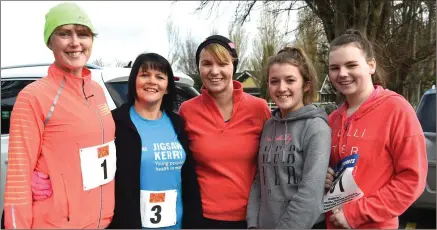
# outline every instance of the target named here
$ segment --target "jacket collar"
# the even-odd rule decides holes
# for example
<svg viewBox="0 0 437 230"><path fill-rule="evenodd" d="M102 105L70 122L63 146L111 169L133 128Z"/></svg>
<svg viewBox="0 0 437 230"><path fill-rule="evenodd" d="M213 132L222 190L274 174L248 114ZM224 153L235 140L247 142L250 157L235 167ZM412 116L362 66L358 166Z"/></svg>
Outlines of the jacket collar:
<svg viewBox="0 0 437 230"><path fill-rule="evenodd" d="M90 93L87 88L89 84L90 82L91 84L91 72L88 68L84 67L82 69L82 77L79 77L67 72L63 70L54 63L49 66L48 72L48 76L47 77L53 80L59 84L65 79L65 87L71 89L69 90L73 90L77 95L83 96L86 93Z"/></svg>
<svg viewBox="0 0 437 230"><path fill-rule="evenodd" d="M201 92L202 92L201 97L203 101L203 102L209 109L212 113L213 118L214 116L215 123L218 128L223 129L226 124L225 123L222 116L220 111L214 99L210 94L206 88L202 87ZM237 81L233 80L233 109L231 117L231 121L234 118L240 104L241 99L243 95L243 87L241 83Z"/></svg>
<svg viewBox="0 0 437 230"><path fill-rule="evenodd" d="M84 66L82 69L82 77L79 77L67 72L63 70L54 63L52 63L49 67L48 71L49 75L57 79L59 79L58 78L62 80L63 77L65 77L71 81L78 82L82 84L83 81L88 84L91 80L91 72L88 68Z"/></svg>
<svg viewBox="0 0 437 230"><path fill-rule="evenodd" d="M243 88L241 83L237 81L233 80L233 100L234 104L239 104L240 99L243 94ZM212 96L204 86L202 86L201 90L201 94L207 104L215 104L215 102Z"/></svg>

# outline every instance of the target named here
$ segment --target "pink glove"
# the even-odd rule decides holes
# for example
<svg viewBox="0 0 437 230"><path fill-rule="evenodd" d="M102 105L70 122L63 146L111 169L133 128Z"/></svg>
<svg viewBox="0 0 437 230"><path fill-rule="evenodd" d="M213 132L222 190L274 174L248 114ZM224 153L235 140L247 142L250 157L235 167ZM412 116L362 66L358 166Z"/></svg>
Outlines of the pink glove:
<svg viewBox="0 0 437 230"><path fill-rule="evenodd" d="M34 201L41 201L51 197L53 192L50 179L49 176L44 173L36 171L34 171L32 175L32 184L31 182L32 196Z"/></svg>

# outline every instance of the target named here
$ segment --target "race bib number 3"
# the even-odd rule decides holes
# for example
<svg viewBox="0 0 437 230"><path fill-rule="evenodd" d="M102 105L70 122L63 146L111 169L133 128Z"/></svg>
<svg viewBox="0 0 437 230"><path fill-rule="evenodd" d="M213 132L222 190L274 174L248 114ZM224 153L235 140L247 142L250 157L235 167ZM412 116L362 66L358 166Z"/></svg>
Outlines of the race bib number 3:
<svg viewBox="0 0 437 230"><path fill-rule="evenodd" d="M359 154L353 154L347 157L346 157L340 161L335 170L335 179L330 189L324 197L324 212L325 212L341 207L346 203L356 200L362 197L364 194L358 186L355 181L353 177L353 170L358 160Z"/></svg>
<svg viewBox="0 0 437 230"><path fill-rule="evenodd" d="M81 170L82 172L83 189L86 191L107 183L113 180L115 175L116 169L116 152L115 145L114 141L112 141L101 145L85 148L80 149Z"/></svg>
<svg viewBox="0 0 437 230"><path fill-rule="evenodd" d="M141 214L142 226L148 228L156 228L167 227L172 226L176 224L176 211L177 191L175 190L155 191L141 190L140 197L140 204Z"/></svg>

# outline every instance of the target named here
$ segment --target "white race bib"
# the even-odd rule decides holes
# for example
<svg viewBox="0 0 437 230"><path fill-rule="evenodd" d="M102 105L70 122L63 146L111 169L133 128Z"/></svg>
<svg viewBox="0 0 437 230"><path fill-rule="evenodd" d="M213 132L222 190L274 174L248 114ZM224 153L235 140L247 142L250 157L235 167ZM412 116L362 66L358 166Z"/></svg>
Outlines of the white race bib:
<svg viewBox="0 0 437 230"><path fill-rule="evenodd" d="M112 141L101 145L85 148L80 149L81 170L82 172L83 189L86 191L107 183L113 180L115 176L116 168L116 150L114 141Z"/></svg>
<svg viewBox="0 0 437 230"><path fill-rule="evenodd" d="M341 207L346 203L357 200L357 199L361 198L364 194L358 186L355 181L353 177L353 170L357 162L359 154L353 154L341 160L336 171L336 176L334 181L330 189L324 197L324 212L326 212Z"/></svg>
<svg viewBox="0 0 437 230"><path fill-rule="evenodd" d="M175 190L155 191L141 190L140 197L140 206L141 214L142 226L148 228L156 228L167 227L172 226L176 224L176 211L177 191Z"/></svg>

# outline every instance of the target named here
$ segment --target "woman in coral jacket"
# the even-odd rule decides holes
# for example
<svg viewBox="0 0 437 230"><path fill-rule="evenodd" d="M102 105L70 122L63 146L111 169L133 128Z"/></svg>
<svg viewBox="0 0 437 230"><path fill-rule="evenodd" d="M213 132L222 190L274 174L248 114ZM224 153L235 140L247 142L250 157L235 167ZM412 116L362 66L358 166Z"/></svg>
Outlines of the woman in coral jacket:
<svg viewBox="0 0 437 230"><path fill-rule="evenodd" d="M203 212L203 219L202 228L217 228L221 229L228 228L234 229L247 227L245 219L251 185L254 178L259 141L264 123L270 116L270 111L265 100L244 93L241 83L232 80L237 68L238 60L235 44L225 37L218 35L212 35L200 44L196 53L196 59L203 85L200 95L182 104L179 113L186 122L185 128L190 142L190 147L196 162L196 170L199 182Z"/></svg>
<svg viewBox="0 0 437 230"><path fill-rule="evenodd" d="M112 219L114 207L114 180L116 162L114 140L115 125L105 99L104 93L100 86L91 79L91 72L85 66L91 54L95 31L87 15L75 3L62 3L52 8L46 15L44 34L45 43L54 55L54 62L49 68L47 76L25 87L19 94L12 112L11 119L7 172L4 198L4 220L6 228L106 228ZM49 175L51 179L53 195L46 200L36 202L32 201L31 176L35 169Z"/></svg>
<svg viewBox="0 0 437 230"><path fill-rule="evenodd" d="M329 76L334 87L347 99L343 105L329 116L329 124L332 129L332 140L330 164L340 175L328 193L336 194L340 196L344 193L353 192L356 196L353 200L344 204L333 208L327 214L327 228L385 228L394 229L398 228L399 222L398 216L402 214L422 193L425 186L427 171L427 159L423 132L414 110L410 104L399 94L383 88L384 82L380 70L376 68L376 62L372 44L357 31L350 30L332 41L329 56Z"/></svg>

